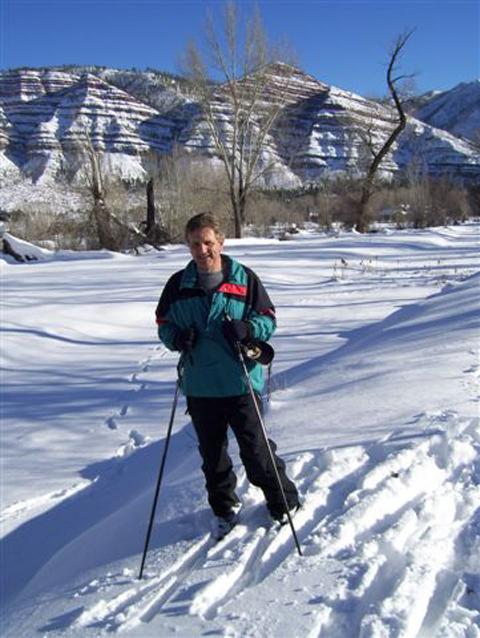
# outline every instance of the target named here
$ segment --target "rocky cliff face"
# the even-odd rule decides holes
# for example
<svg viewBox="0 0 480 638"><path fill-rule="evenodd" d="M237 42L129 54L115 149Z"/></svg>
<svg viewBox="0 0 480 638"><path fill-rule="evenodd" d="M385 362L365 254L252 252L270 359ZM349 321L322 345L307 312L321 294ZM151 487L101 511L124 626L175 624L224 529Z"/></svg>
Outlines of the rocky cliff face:
<svg viewBox="0 0 480 638"><path fill-rule="evenodd" d="M89 143L102 154L105 169L126 180L145 179L148 162L152 155L169 153L175 145L210 158L215 155L213 141L194 97L182 79L152 72L130 72L111 69L38 70L20 69L0 73L0 206L8 209L12 186L23 180L33 185L45 183L53 184L63 177L73 179L84 158L84 146ZM395 125L395 111L360 96L323 83L297 69L280 64L270 66L265 108L280 101L282 108L277 122L267 139L260 163L261 168L269 167L264 176L265 185L273 187L296 187L340 174L359 174L364 170L367 151L365 139L380 145ZM480 160L478 149L468 141L409 117L407 129L382 167L385 175L414 168L433 175L447 174L466 179L478 179L480 175ZM230 128L228 107L219 86L215 102L217 116L222 122L227 136ZM428 117L438 125L445 122L440 117L441 107L432 107L432 100Z"/></svg>

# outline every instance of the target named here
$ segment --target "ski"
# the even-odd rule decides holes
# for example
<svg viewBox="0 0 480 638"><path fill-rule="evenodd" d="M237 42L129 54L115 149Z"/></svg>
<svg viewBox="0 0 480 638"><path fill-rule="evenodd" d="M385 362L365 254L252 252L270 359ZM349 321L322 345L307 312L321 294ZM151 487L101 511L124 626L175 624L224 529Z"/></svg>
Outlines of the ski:
<svg viewBox="0 0 480 638"><path fill-rule="evenodd" d="M218 543L224 538L235 528L238 523L240 519L240 513L242 509L242 505L243 504L239 503L234 506L232 510L230 519L226 519L221 517L217 517L217 526L216 530L212 532L212 536Z"/></svg>
<svg viewBox="0 0 480 638"><path fill-rule="evenodd" d="M228 528L221 532L212 532L212 537L215 541L217 543L221 542L224 538L226 538L237 525L239 521L234 521Z"/></svg>

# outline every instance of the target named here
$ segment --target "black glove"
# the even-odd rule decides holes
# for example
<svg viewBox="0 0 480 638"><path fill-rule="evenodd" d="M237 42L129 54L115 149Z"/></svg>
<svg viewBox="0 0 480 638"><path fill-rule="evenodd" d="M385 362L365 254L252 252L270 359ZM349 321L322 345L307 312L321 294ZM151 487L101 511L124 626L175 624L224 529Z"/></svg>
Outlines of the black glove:
<svg viewBox="0 0 480 638"><path fill-rule="evenodd" d="M191 327L180 331L175 338L175 346L177 350L188 353L192 350L195 344L197 337L197 330L193 327Z"/></svg>
<svg viewBox="0 0 480 638"><path fill-rule="evenodd" d="M242 343L249 340L251 336L251 327L249 322L240 320L225 320L222 325L222 330L225 337L229 343L233 345L234 343L238 342Z"/></svg>

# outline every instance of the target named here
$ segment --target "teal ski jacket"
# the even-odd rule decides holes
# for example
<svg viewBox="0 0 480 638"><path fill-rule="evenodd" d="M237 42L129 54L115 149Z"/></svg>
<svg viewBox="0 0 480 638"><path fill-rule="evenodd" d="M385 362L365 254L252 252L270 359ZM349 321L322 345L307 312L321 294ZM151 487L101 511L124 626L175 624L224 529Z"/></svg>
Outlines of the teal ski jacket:
<svg viewBox="0 0 480 638"><path fill-rule="evenodd" d="M252 338L268 341L276 327L274 307L258 276L250 269L226 255L222 255L223 281L211 295L198 286L197 267L193 260L182 270L172 275L166 284L158 303L156 311L159 338L169 350L176 350L175 340L181 330L192 327L196 330L197 338L191 354L183 358L183 369L180 380L181 389L186 396L203 397L223 397L245 395L249 390L238 356L223 335L222 324L227 314L233 319L249 321ZM247 365L253 389L260 394L265 383L262 365L249 360Z"/></svg>

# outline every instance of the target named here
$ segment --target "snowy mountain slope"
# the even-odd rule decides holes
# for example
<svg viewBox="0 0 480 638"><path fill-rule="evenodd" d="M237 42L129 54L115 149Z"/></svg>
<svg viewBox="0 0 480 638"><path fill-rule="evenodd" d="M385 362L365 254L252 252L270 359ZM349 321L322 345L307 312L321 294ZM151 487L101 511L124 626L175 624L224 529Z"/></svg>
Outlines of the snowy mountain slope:
<svg viewBox="0 0 480 638"><path fill-rule="evenodd" d="M98 150L107 155L104 171L126 180L143 180L153 153L169 153L176 144L190 153L198 153L211 159L214 152L213 140L194 97L184 83L148 72L123 72L113 69L93 69L89 72L58 70L17 69L0 73L0 140L1 168L8 158L29 184L46 181L45 188L79 170L80 150L87 135ZM395 125L396 114L394 110L350 92L323 83L298 69L281 63L269 66L269 86L265 105L287 97L278 122L267 139L260 167L273 166L264 177L268 186L294 187L329 176L348 173L357 174L365 169L366 130L377 145L383 142ZM382 166L386 177L406 169L409 163L421 161L425 171L432 175L445 175L469 179L478 177L480 162L479 150L473 144L410 117L407 130ZM231 135L231 116L220 86L215 96L214 109L224 126L224 135ZM21 206L21 197L14 186L4 185L0 193L0 206L8 210Z"/></svg>
<svg viewBox="0 0 480 638"><path fill-rule="evenodd" d="M412 111L412 115L430 125L447 131L456 136L472 140L478 144L478 136L480 129L480 79L466 83L462 83L447 91L434 93L422 104Z"/></svg>
<svg viewBox="0 0 480 638"><path fill-rule="evenodd" d="M167 276L188 258L182 246L137 258L106 253L47 255L42 264L4 265L6 310L2 346L8 376L4 391L2 541L3 635L99 636L117 632L143 637L204 635L350 638L354 636L475 636L480 624L479 508L480 458L478 326L479 308L478 224L443 229L359 236L352 233L329 236L306 233L289 243L252 239L227 242L227 251L255 269L265 281L277 308L276 358L266 423L304 497L304 506L294 519L305 556L297 556L288 527L277 534L270 532L261 494L247 483L232 442L245 508L241 523L228 539L213 547L208 534L210 523L194 436L182 403L178 410L165 481L144 581L136 580L156 474L173 393L175 357L156 342L152 320L156 298Z"/></svg>
<svg viewBox="0 0 480 638"><path fill-rule="evenodd" d="M92 144L100 151L111 154L126 155L125 164L130 156L136 156L151 149L164 152L170 149L172 122L162 120L157 111L135 99L127 93L91 74L84 74L69 86L37 96L34 89L24 91L24 85L20 82L18 95L10 93L11 89L5 78L2 88L6 96L4 103L5 115L16 132L9 150L11 157L19 160L25 174L35 182L49 175L54 178L60 175L69 156L76 157L80 145L85 143L88 134ZM144 176L144 171L137 156L137 170L131 175L131 179Z"/></svg>

